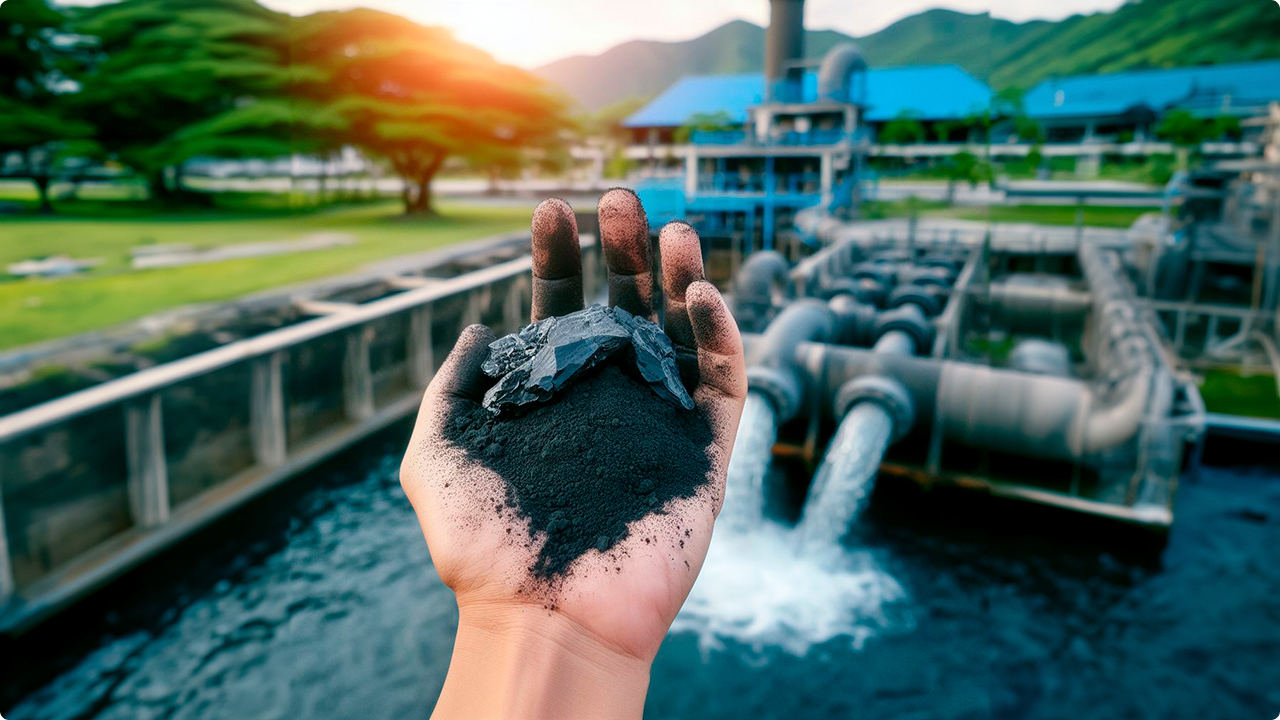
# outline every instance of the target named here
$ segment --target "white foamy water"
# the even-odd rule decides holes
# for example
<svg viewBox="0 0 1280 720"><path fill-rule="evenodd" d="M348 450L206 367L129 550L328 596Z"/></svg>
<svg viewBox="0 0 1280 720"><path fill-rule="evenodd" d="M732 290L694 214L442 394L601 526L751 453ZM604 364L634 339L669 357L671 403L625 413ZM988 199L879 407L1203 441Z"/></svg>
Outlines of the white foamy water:
<svg viewBox="0 0 1280 720"><path fill-rule="evenodd" d="M797 530L800 544L806 548L819 549L837 545L866 507L874 481L892 433L892 420L884 408L874 402L863 402L855 406L841 422L813 479Z"/></svg>
<svg viewBox="0 0 1280 720"><path fill-rule="evenodd" d="M727 473L725 499L719 522L721 527L745 532L763 522L764 481L772 456L772 449L777 437L777 421L772 403L757 392L748 392Z"/></svg>
<svg viewBox="0 0 1280 720"><path fill-rule="evenodd" d="M757 651L773 645L802 656L813 646L844 636L858 650L868 638L891 629L907 629L911 623L904 611L892 607L907 597L898 582L882 570L868 551L848 551L836 545L819 552L799 550L791 531L770 522L763 522L747 533L727 528L716 532L706 561L695 586L672 627L672 632L697 634L703 652L722 647L725 639L747 644Z"/></svg>

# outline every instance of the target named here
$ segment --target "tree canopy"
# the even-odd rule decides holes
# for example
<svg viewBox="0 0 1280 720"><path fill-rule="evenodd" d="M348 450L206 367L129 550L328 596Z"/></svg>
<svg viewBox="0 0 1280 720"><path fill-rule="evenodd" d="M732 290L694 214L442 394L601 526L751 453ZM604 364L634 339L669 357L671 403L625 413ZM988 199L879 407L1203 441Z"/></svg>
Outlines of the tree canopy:
<svg viewBox="0 0 1280 720"><path fill-rule="evenodd" d="M447 160L507 175L531 164L562 163L561 136L572 126L565 103L541 79L460 42L441 28L425 27L391 14L365 10L326 12L296 19L263 7L255 0L129 0L60 12L43 0L6 0L0 20L0 154L20 153L47 187L51 163L66 147L124 164L147 180L154 198L169 199L181 192L181 168L193 158L269 158L295 154L331 155L350 145L387 162L405 181L407 211L432 213L430 184ZM93 141L67 146L66 140Z"/></svg>
<svg viewBox="0 0 1280 720"><path fill-rule="evenodd" d="M343 120L343 140L389 162L403 181L407 213L434 213L431 184L448 159L454 158L474 166L519 167L536 156L552 154L570 123L565 102L549 91L545 82L526 71L499 63L486 53L456 41L445 29L422 26L395 15L364 9L319 13L299 21L293 46L295 60L311 70L311 79L300 81L297 94L328 109Z"/></svg>
<svg viewBox="0 0 1280 720"><path fill-rule="evenodd" d="M8 0L0 9L0 63L5 69L0 75L0 159L13 153L18 159L17 167L3 168L8 175L29 178L36 186L42 211L51 211L48 190L56 163L71 143L89 136L93 130L87 123L73 119L58 86L65 84L68 59L64 46L59 45L59 31L65 21L63 14L47 5L45 0Z"/></svg>
<svg viewBox="0 0 1280 720"><path fill-rule="evenodd" d="M92 118L100 146L109 154L148 178L153 194L164 196L172 191L162 176L165 167L177 167L196 156L239 157L274 157L294 150L294 115L281 100L289 78L287 29L288 17L266 9L253 0L205 0L197 4L179 0L124 0L85 11L71 25L76 32L93 38L93 56L79 71L81 88L72 102L83 117Z"/></svg>
<svg viewBox="0 0 1280 720"><path fill-rule="evenodd" d="M923 142L926 138L925 127L916 116L908 111L904 111L884 126L880 133L879 140L884 143L893 144L909 144Z"/></svg>

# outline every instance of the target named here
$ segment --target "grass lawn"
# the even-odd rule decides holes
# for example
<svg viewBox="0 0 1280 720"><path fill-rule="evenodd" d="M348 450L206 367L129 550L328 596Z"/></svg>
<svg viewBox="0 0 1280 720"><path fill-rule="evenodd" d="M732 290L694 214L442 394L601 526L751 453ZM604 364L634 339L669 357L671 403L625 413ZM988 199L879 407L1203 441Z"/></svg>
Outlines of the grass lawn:
<svg viewBox="0 0 1280 720"><path fill-rule="evenodd" d="M1075 226L1077 207L1052 205L1017 205L1019 206L956 207L926 211L922 215L926 217L944 217L998 223L1027 223ZM1086 206L1084 210L1084 224L1091 226L1117 228L1128 228L1143 214L1156 211L1149 207L1101 206Z"/></svg>
<svg viewBox="0 0 1280 720"><path fill-rule="evenodd" d="M898 218L909 217L913 207L921 218L949 218L998 223L1026 223L1074 226L1076 222L1076 206L1032 205L977 207L967 206L949 206L941 201L915 200L874 201L866 203L864 208L865 216L869 219ZM1154 211L1148 207L1086 206L1085 211L1085 224L1099 227L1128 228L1140 215Z"/></svg>
<svg viewBox="0 0 1280 720"><path fill-rule="evenodd" d="M368 262L529 227L529 209L441 204L438 218L410 219L401 218L399 202L385 201L320 209L271 209L268 201L243 198L219 201L242 205L220 209L163 213L125 203L78 202L60 206L58 216L13 215L0 220L0 268L19 260L58 254L79 258L103 258L104 264L81 276L56 279L29 279L0 282L0 350L110 326L184 304L225 300L281 285L352 272ZM316 232L350 233L357 243L326 250L161 269L136 271L129 268L130 248L146 244L181 243L204 246L300 238Z"/></svg>
<svg viewBox="0 0 1280 720"><path fill-rule="evenodd" d="M1212 370L1205 373L1205 379L1200 389L1208 411L1236 415L1266 418L1280 418L1280 398L1277 394L1276 378L1268 373L1244 377L1237 373L1223 370Z"/></svg>

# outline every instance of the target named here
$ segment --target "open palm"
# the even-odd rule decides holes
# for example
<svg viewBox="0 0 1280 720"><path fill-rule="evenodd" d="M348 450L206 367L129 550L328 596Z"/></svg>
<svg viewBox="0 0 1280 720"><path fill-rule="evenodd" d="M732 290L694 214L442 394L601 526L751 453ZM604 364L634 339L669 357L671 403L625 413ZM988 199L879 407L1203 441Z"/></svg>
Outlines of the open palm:
<svg viewBox="0 0 1280 720"><path fill-rule="evenodd" d="M479 369L495 336L484 326L467 327L427 391L401 472L401 482L417 513L439 576L455 591L460 608L522 606L561 616L609 647L630 657L651 660L692 585L704 559L723 495L726 470L747 389L741 338L720 294L704 279L698 235L685 223L671 223L660 234L665 330L683 359L685 380L697 405L710 424L712 440L706 449L711 468L709 480L693 497L668 500L660 515L649 515L630 524L628 537L604 552L590 551L575 561L571 572L555 585L533 582L530 571L545 536L528 541L528 523L513 515L504 521L493 514L493 506L506 494L504 480L445 437L444 423L464 403L478 403L491 381ZM601 240L608 272L609 304L654 320L653 268L647 222L638 198L627 190L612 190L601 199L599 209ZM533 271L533 322L583 308L581 259L574 213L564 201L547 200L535 211L532 229ZM642 432L646 418L629 417L618 433ZM527 459L537 471L538 456ZM640 411L618 407L619 414Z"/></svg>

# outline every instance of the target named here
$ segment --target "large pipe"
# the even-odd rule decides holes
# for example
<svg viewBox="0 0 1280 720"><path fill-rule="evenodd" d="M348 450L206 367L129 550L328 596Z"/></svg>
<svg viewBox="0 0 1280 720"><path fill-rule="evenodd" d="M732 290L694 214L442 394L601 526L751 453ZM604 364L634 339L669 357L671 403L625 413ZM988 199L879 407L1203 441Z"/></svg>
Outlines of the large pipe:
<svg viewBox="0 0 1280 720"><path fill-rule="evenodd" d="M836 414L840 422L813 480L798 527L802 545L812 548L830 546L838 543L866 506L879 466L890 443L906 434L913 420L913 407L907 390L900 382L884 376L864 376L845 383L836 397ZM876 355L897 358L910 356L916 350L916 340L910 333L892 329L880 336L871 352Z"/></svg>
<svg viewBox="0 0 1280 720"><path fill-rule="evenodd" d="M738 304L760 305L779 304L791 293L791 265L781 253L773 250L763 250L758 252L753 252L733 277L733 300Z"/></svg>
<svg viewBox="0 0 1280 720"><path fill-rule="evenodd" d="M990 284L990 301L992 308L992 321L1012 332L1030 332L1056 337L1062 337L1079 330L1092 305L1091 294L1071 288L1069 279L1059 276L1036 274L1015 274Z"/></svg>
<svg viewBox="0 0 1280 720"><path fill-rule="evenodd" d="M781 100L785 98L774 97L774 90L779 82L786 79L791 65L794 61L802 59L804 55L804 35L803 18L804 0L771 0L770 23L766 33L765 48L765 70L767 98L773 100Z"/></svg>
<svg viewBox="0 0 1280 720"><path fill-rule="evenodd" d="M854 70L866 69L866 63L858 46L852 43L845 42L834 46L824 57L818 73L818 95L820 99L827 99L843 102L853 102L850 91L850 77Z"/></svg>
<svg viewBox="0 0 1280 720"><path fill-rule="evenodd" d="M773 319L748 358L748 384L750 389L761 393L772 402L779 423L785 422L795 416L802 404L805 395L806 377L796 362L795 349L803 342L827 343L835 340L838 318L827 304L813 299L800 299L789 305Z"/></svg>
<svg viewBox="0 0 1280 720"><path fill-rule="evenodd" d="M796 350L802 365L825 379L814 391L834 398L848 380L870 375L884 376L901 382L921 414L931 414L948 438L977 447L1053 459L1078 459L1119 446L1137 435L1152 383L1149 365L1143 363L1129 380L1119 383L1106 399L1082 380L1037 375L950 360L884 355L866 350L805 343Z"/></svg>

